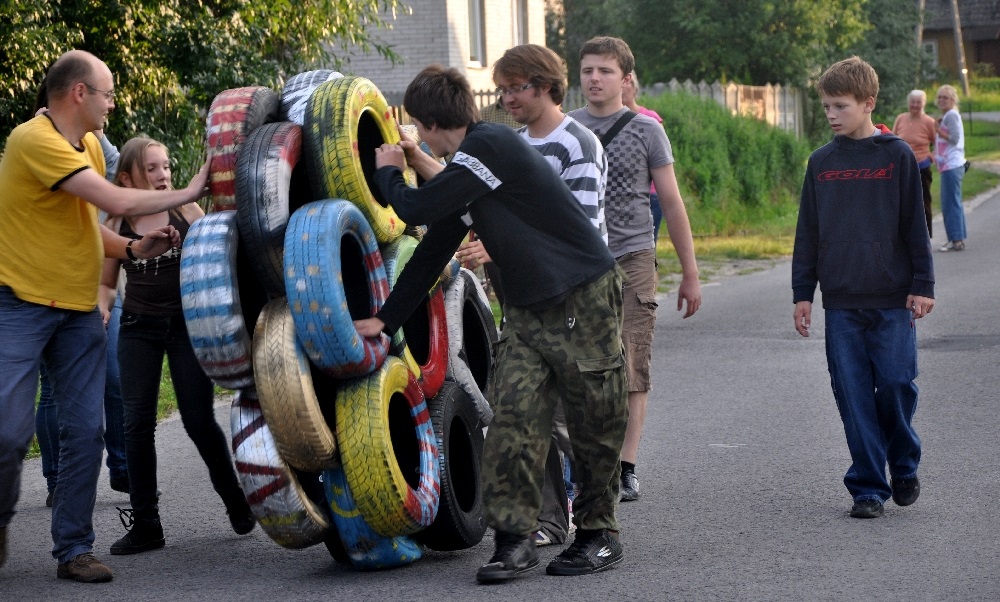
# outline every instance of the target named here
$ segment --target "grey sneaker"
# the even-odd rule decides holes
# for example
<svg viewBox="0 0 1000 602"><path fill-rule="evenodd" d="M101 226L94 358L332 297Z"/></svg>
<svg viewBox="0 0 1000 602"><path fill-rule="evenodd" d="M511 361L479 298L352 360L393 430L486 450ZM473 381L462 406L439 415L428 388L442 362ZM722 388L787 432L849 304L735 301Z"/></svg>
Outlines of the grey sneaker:
<svg viewBox="0 0 1000 602"><path fill-rule="evenodd" d="M622 561L623 557L623 548L617 533L606 530L599 530L593 531L578 529L576 537L572 545L554 558L546 568L546 573L550 575L565 576L583 575L603 571Z"/></svg>
<svg viewBox="0 0 1000 602"><path fill-rule="evenodd" d="M479 582L486 583L510 580L535 567L539 564L538 553L534 542L531 537L502 532L496 532L495 539L495 552L489 562L478 569L476 577Z"/></svg>
<svg viewBox="0 0 1000 602"><path fill-rule="evenodd" d="M630 471L621 473L620 501L636 501L639 497L639 481L634 472Z"/></svg>
<svg viewBox="0 0 1000 602"><path fill-rule="evenodd" d="M57 577L63 579L70 579L80 582L91 583L112 581L113 576L111 570L105 565L98 560L92 552L87 552L77 556L65 563L58 565L57 573Z"/></svg>

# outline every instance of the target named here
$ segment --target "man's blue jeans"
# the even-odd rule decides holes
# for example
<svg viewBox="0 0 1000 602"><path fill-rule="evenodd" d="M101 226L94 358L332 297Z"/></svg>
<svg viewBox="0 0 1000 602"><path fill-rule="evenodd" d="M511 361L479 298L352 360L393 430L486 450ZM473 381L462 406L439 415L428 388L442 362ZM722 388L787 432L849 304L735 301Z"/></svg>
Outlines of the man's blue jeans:
<svg viewBox="0 0 1000 602"><path fill-rule="evenodd" d="M940 194L941 209L948 241L964 241L967 237L964 210L962 199L962 183L964 175L964 169L960 167L940 172L941 189Z"/></svg>
<svg viewBox="0 0 1000 602"><path fill-rule="evenodd" d="M106 337L99 311L82 312L58 309L22 301L7 286L0 286L0 392L0 526L7 526L12 520L19 495L23 461L34 432L34 404L40 366L44 359L53 388L53 397L58 410L60 438L60 467L52 514L53 555L61 564L82 553L92 551L94 536L92 518L103 451L104 418L103 403L106 351Z"/></svg>
<svg viewBox="0 0 1000 602"><path fill-rule="evenodd" d="M124 434L123 405L120 386L119 367L117 356L117 342L121 312L121 298L118 297L112 309L107 327L107 351L104 405L106 428L104 439L107 452L106 462L111 479L128 479ZM52 388L43 364L41 371L40 388L40 396L35 418L36 434L41 453L42 471L47 483L48 492L54 491L57 482L59 449L58 413L52 394Z"/></svg>
<svg viewBox="0 0 1000 602"><path fill-rule="evenodd" d="M917 360L915 327L910 310L901 309L825 310L826 350L833 391L844 426L847 441L853 463L845 475L844 482L855 501L875 499L883 503L891 496L892 490L886 478L886 463L893 478L910 478L916 475L921 455L921 442L910 424L917 405L918 390L914 382L917 375Z"/></svg>

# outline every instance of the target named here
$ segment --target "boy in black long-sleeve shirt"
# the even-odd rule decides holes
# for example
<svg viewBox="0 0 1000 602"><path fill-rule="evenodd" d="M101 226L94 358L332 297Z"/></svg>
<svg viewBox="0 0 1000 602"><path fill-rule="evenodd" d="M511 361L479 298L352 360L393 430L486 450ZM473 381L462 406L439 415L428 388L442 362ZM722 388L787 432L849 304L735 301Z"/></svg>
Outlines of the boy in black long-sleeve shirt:
<svg viewBox="0 0 1000 602"><path fill-rule="evenodd" d="M539 513L544 469L556 403L562 397L582 490L574 503L576 540L547 566L547 574L580 575L608 569L623 559L616 515L619 486L619 460L628 414L621 330L622 310L622 273L579 202L543 157L507 126L480 122L467 81L457 70L431 66L419 73L404 94L404 105L423 140L437 156L455 155L446 168L419 152L411 141L376 149L377 183L387 201L404 221L429 225L425 234L377 317L354 322L364 337L394 332L414 309L467 234L473 227L504 281L506 322L499 344L490 398L495 411L485 442L482 477L486 521L496 532L496 550L491 560L477 571L480 582L509 580L539 564L532 536ZM402 179L404 156L427 183L416 189L407 187Z"/></svg>
<svg viewBox="0 0 1000 602"><path fill-rule="evenodd" d="M811 155L803 187L793 255L792 278L795 329L808 337L815 286L820 285L825 313L826 351L833 389L853 462L843 479L854 500L851 517L874 518L883 515L883 502L891 496L899 507L915 503L920 489L917 473L921 452L920 441L911 424L918 400L915 320L928 314L934 306L934 275L928 235L923 213L921 183L916 161L908 145L882 125L873 125L871 115L878 92L878 78L872 66L855 56L830 66L817 84L827 119L836 137ZM884 471L888 462L891 485Z"/></svg>

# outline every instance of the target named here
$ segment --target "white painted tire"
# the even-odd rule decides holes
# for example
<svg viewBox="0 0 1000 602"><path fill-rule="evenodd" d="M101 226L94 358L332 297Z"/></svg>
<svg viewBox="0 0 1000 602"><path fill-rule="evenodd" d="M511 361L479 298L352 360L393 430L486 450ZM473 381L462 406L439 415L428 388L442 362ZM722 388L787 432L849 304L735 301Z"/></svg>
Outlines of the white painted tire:
<svg viewBox="0 0 1000 602"><path fill-rule="evenodd" d="M247 388L237 392L232 403L231 420L232 443L236 468L245 495L258 522L266 534L280 546L291 549L300 549L324 542L333 529L318 474L298 474L282 459L263 415L254 388Z"/></svg>

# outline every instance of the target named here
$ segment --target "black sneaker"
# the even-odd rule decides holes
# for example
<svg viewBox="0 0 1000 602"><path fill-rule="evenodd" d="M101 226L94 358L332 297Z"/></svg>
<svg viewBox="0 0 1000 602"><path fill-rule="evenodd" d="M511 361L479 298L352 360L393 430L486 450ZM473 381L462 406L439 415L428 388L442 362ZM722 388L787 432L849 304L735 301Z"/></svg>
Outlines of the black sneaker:
<svg viewBox="0 0 1000 602"><path fill-rule="evenodd" d="M53 507L54 497L54 490L50 490L49 492L48 490L47 496L45 502L46 507L50 507L49 508Z"/></svg>
<svg viewBox="0 0 1000 602"><path fill-rule="evenodd" d="M109 480L109 485L111 489L118 492L129 493L130 491L130 482L127 474L122 476L112 476Z"/></svg>
<svg viewBox="0 0 1000 602"><path fill-rule="evenodd" d="M554 558L546 568L546 573L550 575L568 576L583 575L602 571L610 568L623 559L623 548L617 533L606 530L591 531L578 529L573 544Z"/></svg>
<svg viewBox="0 0 1000 602"><path fill-rule="evenodd" d="M538 553L535 544L530 537L497 531L495 535L495 552L489 562L478 569L476 577L478 582L485 583L510 580L527 571L536 567L539 563Z"/></svg>
<svg viewBox="0 0 1000 602"><path fill-rule="evenodd" d="M633 471L622 472L621 477L620 501L636 501L639 497L639 482Z"/></svg>
<svg viewBox="0 0 1000 602"><path fill-rule="evenodd" d="M119 511L122 524L128 529L128 533L113 544L110 549L111 555L130 555L165 547L165 540L159 518L143 519L136 520L132 509L115 508Z"/></svg>
<svg viewBox="0 0 1000 602"><path fill-rule="evenodd" d="M891 484L893 492L892 497L895 503L899 506L907 506L912 504L918 499L920 491L920 484L918 478L916 476L906 479L900 478L898 479L894 478Z"/></svg>
<svg viewBox="0 0 1000 602"><path fill-rule="evenodd" d="M869 499L855 502L850 513L850 517L866 519L882 517L884 511L882 503L877 500Z"/></svg>

